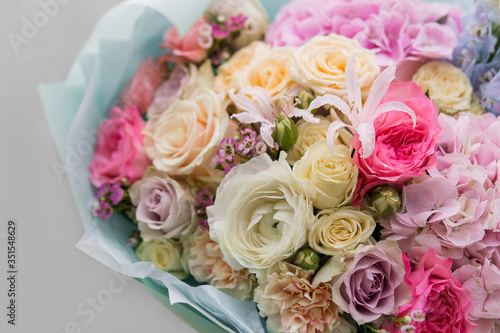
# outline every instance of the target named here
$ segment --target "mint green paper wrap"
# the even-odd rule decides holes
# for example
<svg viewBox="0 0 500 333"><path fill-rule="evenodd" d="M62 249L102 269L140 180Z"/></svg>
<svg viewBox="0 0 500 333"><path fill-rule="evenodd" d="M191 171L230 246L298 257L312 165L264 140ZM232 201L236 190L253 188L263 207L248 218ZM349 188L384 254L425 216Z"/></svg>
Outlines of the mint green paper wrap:
<svg viewBox="0 0 500 333"><path fill-rule="evenodd" d="M154 58L163 52L157 47L162 41L163 34L174 24L182 34L201 16L211 0L189 0L180 6L177 0L135 0L122 3L105 14L77 58L64 82L42 85L39 90L50 128L61 156L61 162L53 165L60 178L67 176L86 232L77 247L114 270L134 278L159 300L200 332L234 332L257 333L265 332L254 303L238 301L207 285L191 286L145 262L140 262L131 248L126 243L134 227L132 223L122 216L114 216L104 223L90 214L93 201L93 189L89 181L87 167L91 159L98 126L107 115L111 107L115 105L120 92L136 71L140 62L150 56ZM272 18L284 1L269 1L266 8Z"/></svg>
<svg viewBox="0 0 500 333"><path fill-rule="evenodd" d="M152 294L200 332L222 332L265 333L264 329L254 303L238 301L207 285L191 286L169 274L159 270L150 263L139 261L134 252L126 243L134 225L124 217L114 216L105 223L91 216L93 200L93 189L89 181L87 167L93 154L93 145L96 139L96 130L109 111L116 103L120 92L136 71L140 62L150 56L155 57L162 53L158 46L162 41L162 35L174 24L182 34L194 23L208 5L211 0L189 0L180 4L175 0L133 0L122 3L105 14L71 68L66 80L60 83L41 85L39 90L50 128L61 156L61 162L53 165L60 177L68 178L86 233L76 247L113 269L136 279ZM271 20L286 0L263 0L262 3ZM471 10L469 0L445 1L462 5L464 9Z"/></svg>

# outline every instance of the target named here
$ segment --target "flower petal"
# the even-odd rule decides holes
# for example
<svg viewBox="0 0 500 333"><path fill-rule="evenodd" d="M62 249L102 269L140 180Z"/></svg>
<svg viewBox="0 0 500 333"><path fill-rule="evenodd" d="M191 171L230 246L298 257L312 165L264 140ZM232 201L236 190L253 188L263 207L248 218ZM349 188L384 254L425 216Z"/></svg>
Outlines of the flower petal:
<svg viewBox="0 0 500 333"><path fill-rule="evenodd" d="M325 94L325 95L317 97L311 102L309 107L307 110L308 112L312 112L312 110L317 109L325 105L331 105L335 107L348 117L348 118L354 126L356 118L352 116L351 111L349 105L345 101L338 97L330 94Z"/></svg>
<svg viewBox="0 0 500 333"><path fill-rule="evenodd" d="M362 145L363 151L361 158L368 158L373 152L375 145L376 138L375 137L375 129L372 123L361 123L355 128L359 136L359 139Z"/></svg>
<svg viewBox="0 0 500 333"><path fill-rule="evenodd" d="M392 62L390 62L388 67L380 74L374 82L371 88L367 99L364 105L363 110L360 115L360 121L362 122L372 120L376 119L371 117L371 116L374 111L380 103L380 102L385 95L391 83L395 79L396 65Z"/></svg>
<svg viewBox="0 0 500 333"><path fill-rule="evenodd" d="M344 127L353 127L349 125L348 125L343 122L339 120L332 122L329 126L326 134L326 138L330 152L333 153L333 149L334 135L337 130Z"/></svg>
<svg viewBox="0 0 500 333"><path fill-rule="evenodd" d="M398 111L406 113L411 116L411 117L413 121L413 127L417 126L416 125L416 116L414 111L405 104L403 102L397 101L391 101L380 105L373 114L372 119L370 120L375 121L377 117L384 113L394 111Z"/></svg>

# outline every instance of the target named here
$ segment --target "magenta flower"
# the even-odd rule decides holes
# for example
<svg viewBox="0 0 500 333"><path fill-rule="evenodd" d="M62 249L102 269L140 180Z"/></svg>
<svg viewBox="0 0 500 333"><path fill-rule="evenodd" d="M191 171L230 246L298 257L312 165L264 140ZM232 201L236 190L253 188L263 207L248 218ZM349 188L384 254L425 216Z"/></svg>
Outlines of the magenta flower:
<svg viewBox="0 0 500 333"><path fill-rule="evenodd" d="M222 28L218 25L212 25L212 30L213 36L217 39L223 39L229 36L229 31Z"/></svg>
<svg viewBox="0 0 500 333"><path fill-rule="evenodd" d="M231 16L230 19L225 22L226 27L228 31L235 31L241 29L245 26L245 22L247 19L247 17L241 14L240 14L236 16Z"/></svg>
<svg viewBox="0 0 500 333"><path fill-rule="evenodd" d="M112 205L117 205L122 199L124 195L124 192L120 185L116 184L111 184L109 187L110 194L109 195L109 200L114 204Z"/></svg>
<svg viewBox="0 0 500 333"><path fill-rule="evenodd" d="M112 216L113 212L113 209L109 203L100 201L98 207L95 211L96 216L100 216L103 221L107 219Z"/></svg>
<svg viewBox="0 0 500 333"><path fill-rule="evenodd" d="M225 161L231 162L233 160L235 153L235 142L233 138L229 138L231 139L223 139L221 142L221 147L222 148L217 151L217 157L218 155L219 159L216 163L221 164Z"/></svg>

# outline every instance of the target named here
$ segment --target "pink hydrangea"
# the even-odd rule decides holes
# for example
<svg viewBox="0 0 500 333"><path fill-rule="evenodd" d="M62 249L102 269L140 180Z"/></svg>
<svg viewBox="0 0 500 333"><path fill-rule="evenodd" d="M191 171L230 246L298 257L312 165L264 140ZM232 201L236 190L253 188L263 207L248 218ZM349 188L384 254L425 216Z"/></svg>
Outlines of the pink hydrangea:
<svg viewBox="0 0 500 333"><path fill-rule="evenodd" d="M332 33L340 34L358 40L364 48L375 50L378 63L381 67L386 67L391 60L398 65L397 80L409 80L420 65L428 59L451 58L452 52L463 29L460 18L461 11L456 7L441 3L427 3L416 0L373 1L363 0L340 0L336 1L318 0L311 1L295 0L283 7L276 19L266 34L266 41L274 46L283 46L287 45L300 46L316 35L326 35Z"/></svg>

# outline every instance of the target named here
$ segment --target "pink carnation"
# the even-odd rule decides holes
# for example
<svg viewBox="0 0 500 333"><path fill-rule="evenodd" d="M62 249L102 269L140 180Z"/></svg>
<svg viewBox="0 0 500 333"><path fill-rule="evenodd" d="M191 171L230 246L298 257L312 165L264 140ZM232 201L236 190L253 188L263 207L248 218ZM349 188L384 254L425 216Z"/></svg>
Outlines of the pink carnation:
<svg viewBox="0 0 500 333"><path fill-rule="evenodd" d="M110 118L103 121L98 130L98 138L95 147L95 154L89 165L90 179L94 186L99 187L106 183L117 183L124 179L131 183L136 181L141 178L147 168L151 163L146 154L143 145L143 138L141 133L145 124L137 109L133 108L120 109L119 107L114 107L110 112Z"/></svg>
<svg viewBox="0 0 500 333"><path fill-rule="evenodd" d="M358 134L353 137L352 145L356 150L354 156L354 162L359 166L358 192L360 196L354 202L359 202L368 190L376 186L386 184L403 185L413 178L422 175L424 171L435 167L437 162L435 155L441 128L437 122L438 110L435 104L425 96L420 88L412 82L392 83L381 103L396 101L402 102L415 112L416 118L416 124L414 128L412 119L408 114L401 112L389 112L383 114L375 120L374 125L376 142L373 153L368 158L362 158L362 150L360 138Z"/></svg>
<svg viewBox="0 0 500 333"><path fill-rule="evenodd" d="M148 107L152 103L156 88L157 89L161 82L160 69L159 64L150 59L141 63L136 73L127 87L122 93L120 97L120 100L122 107L136 108L141 114L145 114Z"/></svg>

